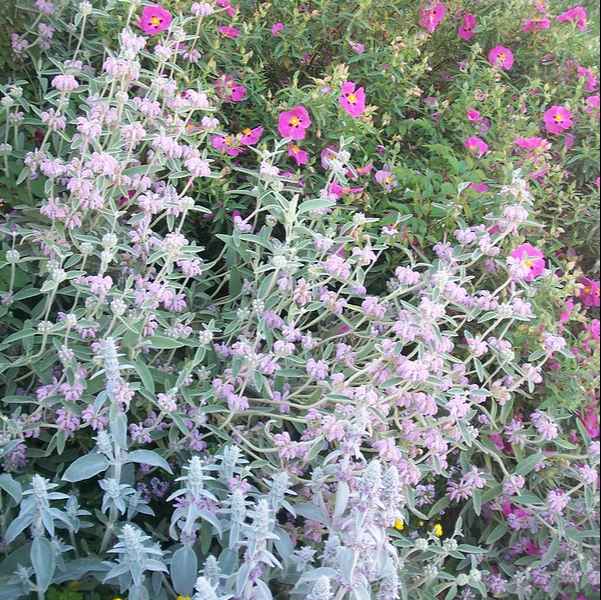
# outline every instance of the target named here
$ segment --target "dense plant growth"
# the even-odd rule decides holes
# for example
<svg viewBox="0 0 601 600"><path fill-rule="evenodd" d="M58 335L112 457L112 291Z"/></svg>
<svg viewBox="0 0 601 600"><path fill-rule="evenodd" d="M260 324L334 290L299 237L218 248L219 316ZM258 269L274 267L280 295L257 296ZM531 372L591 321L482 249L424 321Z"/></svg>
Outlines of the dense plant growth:
<svg viewBox="0 0 601 600"><path fill-rule="evenodd" d="M7 9L10 29L1 50L7 74L0 90L0 189L3 196L0 327L1 426L0 433L0 598L265 599L355 600L513 598L590 599L599 593L599 338L597 14L594 7L515 0L499 3L350 1L190 2L23 0Z"/></svg>

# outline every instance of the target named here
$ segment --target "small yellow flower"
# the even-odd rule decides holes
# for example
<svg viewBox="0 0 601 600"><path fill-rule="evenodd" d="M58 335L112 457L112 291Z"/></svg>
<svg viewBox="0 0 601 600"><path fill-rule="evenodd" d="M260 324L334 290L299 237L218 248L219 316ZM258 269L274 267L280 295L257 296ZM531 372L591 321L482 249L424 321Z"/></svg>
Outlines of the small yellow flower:
<svg viewBox="0 0 601 600"><path fill-rule="evenodd" d="M439 523L438 523L434 525L433 529L433 533L436 537L440 538L444 535L444 531L443 526Z"/></svg>
<svg viewBox="0 0 601 600"><path fill-rule="evenodd" d="M191 600L190 596L178 595L176 600Z"/></svg>
<svg viewBox="0 0 601 600"><path fill-rule="evenodd" d="M405 523L403 519L399 518L397 520L396 518L394 525L394 529L398 530L399 531L403 531L405 528Z"/></svg>

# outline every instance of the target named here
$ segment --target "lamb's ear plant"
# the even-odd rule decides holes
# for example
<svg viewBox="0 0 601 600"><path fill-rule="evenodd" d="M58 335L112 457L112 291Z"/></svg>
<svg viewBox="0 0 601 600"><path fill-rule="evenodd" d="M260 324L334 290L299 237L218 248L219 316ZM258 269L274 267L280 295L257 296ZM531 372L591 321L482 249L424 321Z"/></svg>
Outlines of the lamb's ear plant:
<svg viewBox="0 0 601 600"><path fill-rule="evenodd" d="M562 177L548 165L550 145L531 157L520 156L498 124L497 149L475 135L463 140L465 123L486 129L465 95L512 128L524 127L522 103L552 129L569 120L567 107L550 120L542 108L559 91L531 80L510 114L501 112L516 81L505 71L513 54L495 47L493 66L474 44L454 80L441 76L432 89L449 91L459 107L420 98L437 49L431 45L445 13L443 4L359 2L355 17L337 2L301 8L290 2L233 6L229 1L180 3L183 14L138 1L68 2L37 0L20 8L36 18L10 41L22 76L0 87L0 171L12 197L0 224L0 375L3 389L0 431L0 599L49 597L77 581L83 592L139 600L409 600L494 598L586 598L599 589L598 425L580 374L571 384L580 391L570 402L563 390L565 369L586 370L598 352L598 330L573 305L594 306L594 282L582 282L572 262L544 254L540 220L541 177L558 189ZM389 23L408 34L371 48L349 37ZM566 43L579 34L583 14L567 12L560 24ZM290 81L270 80L269 63L288 54L300 65L293 73L286 59L280 65ZM585 136L584 119L594 118L582 93L587 73L573 100L580 104L578 134ZM328 26L320 56L305 56L310 35ZM496 36L498 24L507 7L494 6L481 36ZM573 166L589 164L585 157L566 158L570 140L552 156ZM266 52L256 46L272 16ZM533 8L510 2L520 16ZM524 56L538 44L522 44Z"/></svg>

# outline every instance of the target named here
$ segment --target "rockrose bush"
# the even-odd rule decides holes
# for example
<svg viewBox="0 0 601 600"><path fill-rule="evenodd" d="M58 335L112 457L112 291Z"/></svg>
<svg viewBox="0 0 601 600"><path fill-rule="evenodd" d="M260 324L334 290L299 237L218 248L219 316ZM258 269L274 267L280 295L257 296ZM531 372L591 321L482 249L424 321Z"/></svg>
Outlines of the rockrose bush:
<svg viewBox="0 0 601 600"><path fill-rule="evenodd" d="M559 84L550 71L527 73L535 54L558 40L590 57L591 15L585 8L517 2L499 6L434 2L282 3L83 1L38 0L15 7L24 28L10 32L14 76L2 86L2 167L6 206L2 220L0 380L2 384L0 444L0 598L236 600L592 599L599 593L599 421L598 417L599 301L596 252L578 234L596 212L592 156L598 151L596 77L590 66L561 64L567 79Z"/></svg>

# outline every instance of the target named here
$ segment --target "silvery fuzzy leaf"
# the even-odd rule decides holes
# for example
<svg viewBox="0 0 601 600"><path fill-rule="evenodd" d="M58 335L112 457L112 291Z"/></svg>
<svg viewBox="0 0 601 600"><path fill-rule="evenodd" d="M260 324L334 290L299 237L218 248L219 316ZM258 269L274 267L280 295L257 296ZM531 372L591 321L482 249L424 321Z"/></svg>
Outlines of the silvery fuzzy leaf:
<svg viewBox="0 0 601 600"><path fill-rule="evenodd" d="M347 483L342 480L338 485L335 503L334 518L338 518L342 516L346 510L349 501L350 495L350 489Z"/></svg>
<svg viewBox="0 0 601 600"><path fill-rule="evenodd" d="M161 468L171 474L174 474L170 466L166 460L156 452L148 450L136 450L127 454L126 461L149 465Z"/></svg>
<svg viewBox="0 0 601 600"><path fill-rule="evenodd" d="M302 503L295 506L297 515L304 517L310 520L319 522L319 523L327 525L329 520L321 508L314 504L310 503Z"/></svg>
<svg viewBox="0 0 601 600"><path fill-rule="evenodd" d="M69 466L63 475L62 479L71 482L76 482L89 479L105 471L110 465L108 459L103 455L92 452L77 459Z"/></svg>
<svg viewBox="0 0 601 600"><path fill-rule="evenodd" d="M193 592L194 586L198 573L198 559L196 554L190 546L183 546L176 551L173 556L171 561L170 570L172 580L175 591L184 596L191 596Z"/></svg>
<svg viewBox="0 0 601 600"><path fill-rule="evenodd" d="M10 474L5 473L0 476L0 488L10 495L17 505L20 503L22 496L22 487L20 483L13 478Z"/></svg>
<svg viewBox="0 0 601 600"><path fill-rule="evenodd" d="M53 547L50 541L43 537L35 537L32 543L30 553L31 562L36 576L36 586L38 590L45 592L52 582L56 566L56 555Z"/></svg>
<svg viewBox="0 0 601 600"><path fill-rule="evenodd" d="M116 563L111 569L102 582L107 582L124 574L128 573L129 569L128 565L123 563Z"/></svg>
<svg viewBox="0 0 601 600"><path fill-rule="evenodd" d="M271 592L267 586L262 580L258 580L255 585L255 589L253 591L255 600L272 600L273 598Z"/></svg>
<svg viewBox="0 0 601 600"><path fill-rule="evenodd" d="M243 563L238 572L236 576L235 595L239 597L242 593L249 579L249 576L253 566L247 563Z"/></svg>
<svg viewBox="0 0 601 600"><path fill-rule="evenodd" d="M11 542L28 527L32 524L34 517L34 512L29 513L24 514L20 514L17 518L13 520L7 529L5 535L5 542L9 543Z"/></svg>

